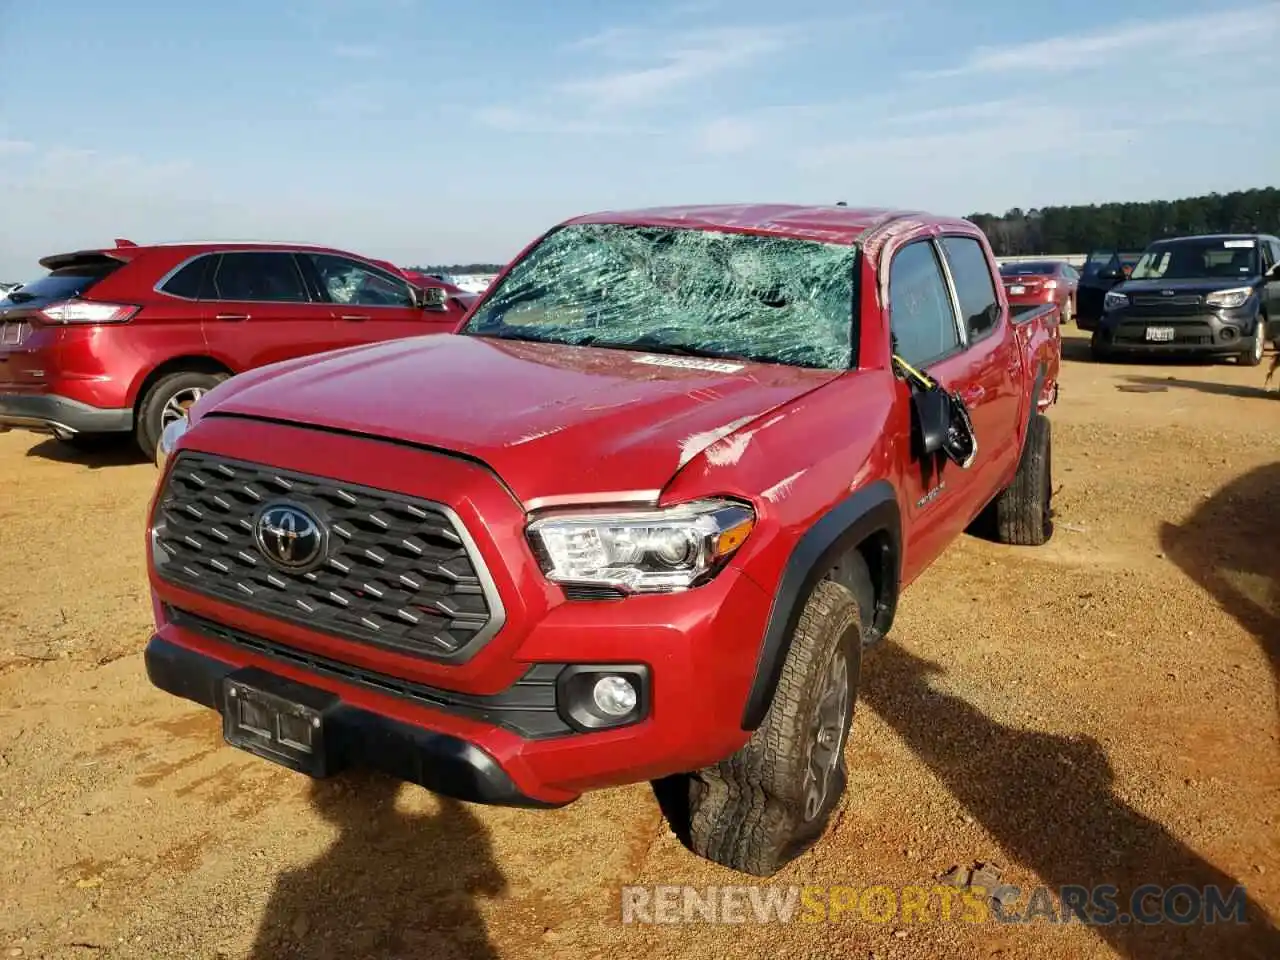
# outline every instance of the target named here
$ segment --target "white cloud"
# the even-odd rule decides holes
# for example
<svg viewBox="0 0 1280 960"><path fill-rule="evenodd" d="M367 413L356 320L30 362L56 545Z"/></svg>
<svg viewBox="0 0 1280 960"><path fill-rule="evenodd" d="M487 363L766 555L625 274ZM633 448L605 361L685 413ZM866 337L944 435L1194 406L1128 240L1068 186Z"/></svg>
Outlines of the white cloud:
<svg viewBox="0 0 1280 960"><path fill-rule="evenodd" d="M558 92L580 99L590 110L615 110L647 105L663 96L695 82L735 69L745 67L796 42L801 33L796 28L772 26L733 26L672 32L638 29L613 29L577 42L579 48L596 50L609 59L635 63L634 68L602 72L592 76L560 83L555 87Z"/></svg>
<svg viewBox="0 0 1280 960"><path fill-rule="evenodd" d="M1200 60L1237 53L1243 48L1271 47L1280 37L1280 4L1270 2L1263 5L1162 20L1125 22L1104 30L1055 37L1000 47L978 47L956 67L914 73L920 79L1013 73L1025 73L1031 77L1044 72L1072 72L1103 66L1131 53L1155 53L1168 62L1193 58Z"/></svg>
<svg viewBox="0 0 1280 960"><path fill-rule="evenodd" d="M625 135L648 132L658 132L653 128L632 124L586 119L579 119L504 105L493 105L468 111L472 120L491 129L511 133Z"/></svg>
<svg viewBox="0 0 1280 960"><path fill-rule="evenodd" d="M35 145L29 141L9 139L0 139L0 157L14 155L30 153L35 149Z"/></svg>

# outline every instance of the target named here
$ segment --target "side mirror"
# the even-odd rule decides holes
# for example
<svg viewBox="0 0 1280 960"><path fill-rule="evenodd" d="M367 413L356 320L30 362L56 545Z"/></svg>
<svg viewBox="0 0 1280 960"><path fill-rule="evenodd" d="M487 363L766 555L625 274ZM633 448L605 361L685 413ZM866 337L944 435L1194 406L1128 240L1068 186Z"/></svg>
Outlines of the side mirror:
<svg viewBox="0 0 1280 960"><path fill-rule="evenodd" d="M415 304L419 309L441 311L447 309L448 294L443 288L431 286L427 287L411 286Z"/></svg>
<svg viewBox="0 0 1280 960"><path fill-rule="evenodd" d="M1096 275L1098 279L1110 281L1121 281L1125 279L1123 271L1119 269L1113 269L1105 268L1099 271Z"/></svg>
<svg viewBox="0 0 1280 960"><path fill-rule="evenodd" d="M968 469L974 461L977 451L977 440L967 408L959 397L946 391L939 385L933 382L927 387L917 380L911 382L915 418L922 455L928 457L941 453L962 469Z"/></svg>

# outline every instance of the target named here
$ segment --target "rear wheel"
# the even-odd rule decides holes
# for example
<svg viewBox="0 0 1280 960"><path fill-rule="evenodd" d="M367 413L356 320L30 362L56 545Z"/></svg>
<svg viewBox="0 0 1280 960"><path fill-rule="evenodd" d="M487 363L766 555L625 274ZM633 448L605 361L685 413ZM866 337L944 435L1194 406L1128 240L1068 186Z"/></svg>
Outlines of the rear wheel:
<svg viewBox="0 0 1280 960"><path fill-rule="evenodd" d="M187 410L205 393L227 378L228 374L215 374L191 371L168 374L163 376L150 387L139 406L135 432L136 440L144 455L153 459L161 434L168 424L185 416Z"/></svg>
<svg viewBox="0 0 1280 960"><path fill-rule="evenodd" d="M1023 451L1013 483L999 494L991 506L996 537L1000 542L1011 545L1036 546L1046 543L1053 535L1052 506L1051 424L1048 417L1038 413L1032 417Z"/></svg>
<svg viewBox="0 0 1280 960"><path fill-rule="evenodd" d="M810 594L797 625L768 714L747 744L726 760L689 777L689 843L696 854L740 872L769 877L803 853L822 835L847 786L844 755L860 678L863 616L856 591L842 583L823 579ZM863 564L858 578L870 583Z"/></svg>
<svg viewBox="0 0 1280 960"><path fill-rule="evenodd" d="M1074 308L1072 300L1069 297L1063 304L1061 312L1061 325L1068 325L1073 321L1075 314Z"/></svg>
<svg viewBox="0 0 1280 960"><path fill-rule="evenodd" d="M1267 320L1263 317L1259 317L1251 346L1241 354L1239 362L1243 365L1253 367L1261 364L1267 343Z"/></svg>

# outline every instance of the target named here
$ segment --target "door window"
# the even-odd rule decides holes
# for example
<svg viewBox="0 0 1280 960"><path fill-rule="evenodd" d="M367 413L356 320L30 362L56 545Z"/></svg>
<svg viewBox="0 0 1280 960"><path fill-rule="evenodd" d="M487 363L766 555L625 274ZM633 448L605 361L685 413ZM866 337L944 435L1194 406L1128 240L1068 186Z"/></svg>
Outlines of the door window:
<svg viewBox="0 0 1280 960"><path fill-rule="evenodd" d="M958 236L944 236L940 242L947 261L970 341L981 338L994 329L999 313L998 301L990 267L981 244L975 238Z"/></svg>
<svg viewBox="0 0 1280 960"><path fill-rule="evenodd" d="M333 303L355 306L382 306L411 308L414 304L407 281L399 279L348 258L326 254L306 254L317 271L321 288Z"/></svg>
<svg viewBox="0 0 1280 960"><path fill-rule="evenodd" d="M212 285L216 299L231 301L275 302L310 302L303 278L291 252L254 252L223 253L213 274Z"/></svg>
<svg viewBox="0 0 1280 960"><path fill-rule="evenodd" d="M933 244L928 241L918 241L905 247L895 255L890 266L889 287L890 314L895 353L911 365L919 367L941 358L955 350L961 342L951 298Z"/></svg>

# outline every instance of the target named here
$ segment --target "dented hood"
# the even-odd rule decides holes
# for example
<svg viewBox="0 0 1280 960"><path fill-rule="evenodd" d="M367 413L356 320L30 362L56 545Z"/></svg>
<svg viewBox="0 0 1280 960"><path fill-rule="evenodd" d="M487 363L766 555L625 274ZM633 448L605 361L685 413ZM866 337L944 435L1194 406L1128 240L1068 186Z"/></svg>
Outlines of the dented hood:
<svg viewBox="0 0 1280 960"><path fill-rule="evenodd" d="M253 371L227 382L202 412L261 417L388 437L465 454L487 463L522 501L587 494L661 490L681 466L711 444L771 410L839 376L835 371L443 334L395 341L289 362L274 370Z"/></svg>

